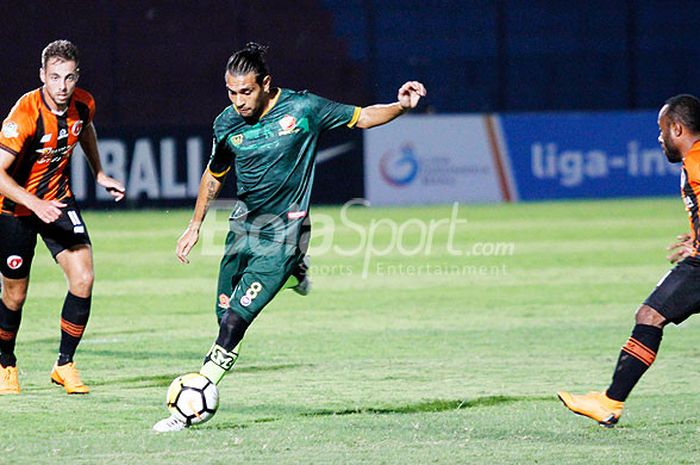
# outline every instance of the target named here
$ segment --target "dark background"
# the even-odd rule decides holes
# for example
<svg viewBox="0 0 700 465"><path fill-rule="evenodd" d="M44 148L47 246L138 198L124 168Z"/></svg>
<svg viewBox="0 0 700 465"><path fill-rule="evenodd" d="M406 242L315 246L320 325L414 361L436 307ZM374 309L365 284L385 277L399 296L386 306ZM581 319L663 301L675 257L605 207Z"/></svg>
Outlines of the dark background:
<svg viewBox="0 0 700 465"><path fill-rule="evenodd" d="M697 1L619 1L409 0L314 0L286 1L212 0L190 1L3 1L0 61L0 108L5 114L21 93L38 85L39 54L44 45L57 37L73 40L82 50L82 85L94 94L98 103L97 126L207 125L227 103L223 85L223 68L230 53L252 39L270 45L269 62L276 84L292 88L306 88L330 98L361 105L394 99L397 87L407 79L421 79L431 92L423 110L442 112L486 112L657 108L666 97L679 92L697 92L700 82Z"/></svg>
<svg viewBox="0 0 700 465"><path fill-rule="evenodd" d="M228 104L223 79L224 66L231 53L251 40L270 45L268 60L275 85L308 90L338 101L361 105L395 100L397 87L410 78L424 81L430 93L417 111L442 113L621 110L656 109L672 94L700 92L700 43L697 38L699 1L594 0L590 1L442 0L281 0L119 1L96 0L92 1L3 1L0 34L0 111L4 116L21 94L39 86L40 52L47 43L61 37L75 42L82 52L80 85L94 94L97 104L96 124L100 136L117 138L135 133L193 133L205 136L214 117ZM318 166L314 199L315 203L338 203L364 194L360 131L342 131L322 141L323 148L355 140L357 149ZM133 206L151 205L138 199Z"/></svg>
<svg viewBox="0 0 700 465"><path fill-rule="evenodd" d="M305 88L346 101L362 100L362 89L356 86L361 70L349 59L344 42L333 34L331 14L316 1L273 2L225 1L118 1L97 0L52 2L4 2L0 35L3 46L0 52L0 106L5 114L22 93L39 85L38 74L41 49L52 40L66 37L81 49L81 85L94 94L97 104L96 125L100 127L196 125L209 124L228 102L223 81L225 63L231 52L253 39L270 46L269 63L276 82L284 87Z"/></svg>

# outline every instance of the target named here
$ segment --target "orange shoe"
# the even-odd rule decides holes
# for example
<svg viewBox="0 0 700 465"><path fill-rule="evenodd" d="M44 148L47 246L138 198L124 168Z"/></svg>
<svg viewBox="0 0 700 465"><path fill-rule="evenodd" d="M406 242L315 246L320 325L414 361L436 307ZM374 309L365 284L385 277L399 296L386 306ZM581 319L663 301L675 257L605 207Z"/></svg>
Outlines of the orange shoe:
<svg viewBox="0 0 700 465"><path fill-rule="evenodd" d="M4 367L0 364L0 395L11 394L20 394L20 388L18 380L18 371L16 367L12 366Z"/></svg>
<svg viewBox="0 0 700 465"><path fill-rule="evenodd" d="M556 393L559 398L569 410L576 414L588 417L596 421L603 427L611 428L618 422L623 410L624 402L616 401L607 397L606 393L596 392L590 392L584 395L574 395L564 391Z"/></svg>
<svg viewBox="0 0 700 465"><path fill-rule="evenodd" d="M89 393L89 388L82 383L79 372L75 366L74 361L61 366L55 364L51 373L51 381L56 384L63 386L68 394L85 394Z"/></svg>

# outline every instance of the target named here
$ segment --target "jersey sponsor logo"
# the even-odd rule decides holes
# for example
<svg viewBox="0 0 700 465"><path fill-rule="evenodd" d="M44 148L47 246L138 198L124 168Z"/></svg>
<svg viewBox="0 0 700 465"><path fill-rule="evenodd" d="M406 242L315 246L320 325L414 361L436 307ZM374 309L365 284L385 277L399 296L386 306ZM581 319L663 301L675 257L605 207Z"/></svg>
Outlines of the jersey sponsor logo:
<svg viewBox="0 0 700 465"><path fill-rule="evenodd" d="M282 129L278 134L280 136L292 134L298 131L297 124L297 120L294 116L286 115L278 122Z"/></svg>
<svg viewBox="0 0 700 465"><path fill-rule="evenodd" d="M219 295L218 300L218 307L223 309L227 309L230 308L230 297L223 293Z"/></svg>
<svg viewBox="0 0 700 465"><path fill-rule="evenodd" d="M61 129L59 132L57 139L57 140L61 140L67 138L68 136L68 131L65 129Z"/></svg>
<svg viewBox="0 0 700 465"><path fill-rule="evenodd" d="M17 255L10 255L7 259L7 263L8 267L12 270L16 270L20 268L21 267L23 263L23 259L21 256Z"/></svg>
<svg viewBox="0 0 700 465"><path fill-rule="evenodd" d="M283 131L290 131L294 129L297 121L295 117L290 115L286 115L278 122L281 127Z"/></svg>
<svg viewBox="0 0 700 465"><path fill-rule="evenodd" d="M2 128L2 132L3 136L9 139L19 137L19 129L16 123L12 121L6 121Z"/></svg>
<svg viewBox="0 0 700 465"><path fill-rule="evenodd" d="M83 128L84 122L81 120L77 120L71 127L71 132L73 135L77 137L81 132Z"/></svg>
<svg viewBox="0 0 700 465"><path fill-rule="evenodd" d="M36 163L41 164L48 163L54 161L59 161L65 154L70 153L77 144L74 143L62 148L43 148L37 149L34 151L40 155L40 157Z"/></svg>
<svg viewBox="0 0 700 465"><path fill-rule="evenodd" d="M44 155L35 162L39 165L46 164L54 162L58 162L63 158L62 154L61 156L56 156L54 157L49 154L50 155Z"/></svg>
<svg viewBox="0 0 700 465"><path fill-rule="evenodd" d="M293 220L306 217L307 212L305 211L295 211L293 212L288 212L287 214L287 218L291 220Z"/></svg>
<svg viewBox="0 0 700 465"><path fill-rule="evenodd" d="M47 133L40 139L40 143L46 143L52 140L53 134L51 133Z"/></svg>

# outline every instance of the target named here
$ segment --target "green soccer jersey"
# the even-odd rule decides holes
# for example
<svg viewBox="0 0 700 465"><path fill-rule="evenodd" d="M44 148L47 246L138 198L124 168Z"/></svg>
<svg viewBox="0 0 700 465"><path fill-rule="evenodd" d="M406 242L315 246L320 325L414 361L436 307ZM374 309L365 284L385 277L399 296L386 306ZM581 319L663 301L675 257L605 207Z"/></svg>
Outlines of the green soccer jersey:
<svg viewBox="0 0 700 465"><path fill-rule="evenodd" d="M344 125L352 128L359 118L360 108L331 101L305 91L279 89L271 104L271 108L254 124L247 123L232 106L227 107L216 119L213 126L214 138L212 153L208 168L214 176L221 177L234 167L235 171L239 204L232 214L232 219L247 231L282 240L288 240L290 235L298 235L299 226L308 215L310 196L313 182L317 149L319 138L324 131Z"/></svg>

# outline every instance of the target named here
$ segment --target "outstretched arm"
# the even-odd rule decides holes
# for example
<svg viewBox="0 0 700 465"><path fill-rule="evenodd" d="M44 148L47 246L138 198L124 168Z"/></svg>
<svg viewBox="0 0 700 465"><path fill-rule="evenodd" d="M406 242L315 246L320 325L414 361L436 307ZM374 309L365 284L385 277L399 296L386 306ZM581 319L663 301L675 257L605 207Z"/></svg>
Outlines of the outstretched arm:
<svg viewBox="0 0 700 465"><path fill-rule="evenodd" d="M206 169L201 179L193 216L187 228L178 241L176 250L176 254L181 263L189 263L187 256L198 240L199 236L199 231L207 213L211 201L217 198L223 184L223 178L219 179L213 176L209 169Z"/></svg>
<svg viewBox="0 0 700 465"><path fill-rule="evenodd" d="M402 85L398 91L397 102L390 104L378 104L362 108L356 127L365 129L385 124L391 121L402 114L416 107L420 99L426 96L427 92L423 84L417 81L409 81Z"/></svg>
<svg viewBox="0 0 700 465"><path fill-rule="evenodd" d="M123 199L125 192L125 188L122 183L106 175L103 171L99 155L96 131L93 123L91 122L81 132L79 141L94 174L96 181L100 186L104 187L107 191L117 202Z"/></svg>

